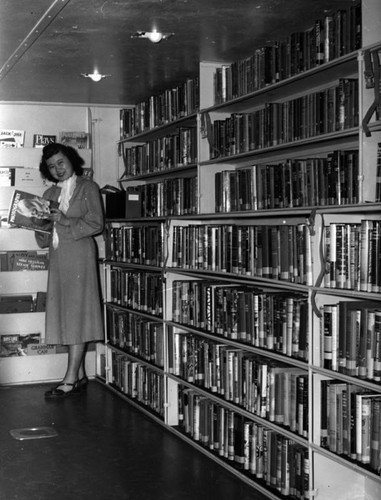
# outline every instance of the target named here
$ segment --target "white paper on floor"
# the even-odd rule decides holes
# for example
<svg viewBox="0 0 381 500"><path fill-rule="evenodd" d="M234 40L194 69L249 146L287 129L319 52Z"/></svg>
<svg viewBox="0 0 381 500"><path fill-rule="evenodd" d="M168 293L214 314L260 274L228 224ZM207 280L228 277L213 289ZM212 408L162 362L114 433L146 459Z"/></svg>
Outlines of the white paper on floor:
<svg viewBox="0 0 381 500"><path fill-rule="evenodd" d="M34 427L30 428L26 428L10 430L10 434L14 439L21 440L39 439L44 438L49 438L57 436L59 434L51 427Z"/></svg>

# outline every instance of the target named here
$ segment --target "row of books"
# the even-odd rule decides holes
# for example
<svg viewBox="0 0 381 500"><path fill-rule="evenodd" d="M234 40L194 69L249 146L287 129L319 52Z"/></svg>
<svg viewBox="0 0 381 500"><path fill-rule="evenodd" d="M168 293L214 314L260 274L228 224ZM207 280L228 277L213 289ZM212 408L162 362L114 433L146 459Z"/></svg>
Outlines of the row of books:
<svg viewBox="0 0 381 500"><path fill-rule="evenodd" d="M113 267L110 271L110 302L117 305L161 317L163 313L163 276L158 272L147 272L125 269L117 267Z"/></svg>
<svg viewBox="0 0 381 500"><path fill-rule="evenodd" d="M323 19L316 20L313 26L302 32L294 32L284 40L276 42L270 46L259 48L249 57L223 66L216 71L214 86L215 103L219 104L250 93L318 66L361 48L362 40L361 2L357 2L347 10L341 9L332 15L328 15Z"/></svg>
<svg viewBox="0 0 381 500"><path fill-rule="evenodd" d="M110 259L117 262L121 262L154 266L162 266L164 263L164 238L163 227L159 224L153 225L131 226L123 224L119 226L108 224L106 227L106 259Z"/></svg>
<svg viewBox="0 0 381 500"><path fill-rule="evenodd" d="M149 320L128 311L121 310L111 306L107 306L106 310L107 318L107 336L108 342L122 350L139 357L160 367L164 366L163 327L162 323Z"/></svg>
<svg viewBox="0 0 381 500"><path fill-rule="evenodd" d="M142 202L142 217L157 217L197 214L197 198L198 200L197 176L192 177L183 177L172 179L165 179L159 182L149 183L139 186Z"/></svg>
<svg viewBox="0 0 381 500"><path fill-rule="evenodd" d="M135 188L133 196L138 198L138 205L134 209L134 213L133 217L160 217L190 215L197 213L198 187L197 176L190 177L168 178L158 182L142 184ZM122 217L129 217L129 212L122 214Z"/></svg>
<svg viewBox="0 0 381 500"><path fill-rule="evenodd" d="M147 366L131 359L125 355L112 351L112 384L121 392L149 409L161 418L164 418L164 379L163 375L151 369Z"/></svg>
<svg viewBox="0 0 381 500"><path fill-rule="evenodd" d="M311 247L311 235L307 224L262 226L242 225L207 225L173 226L172 259L172 267L196 270L203 270L237 274L277 280L282 280L294 283L309 285L313 285Z"/></svg>
<svg viewBox="0 0 381 500"><path fill-rule="evenodd" d="M120 110L120 136L121 140L125 139L152 129L156 127L161 126L190 115L196 112L199 108L199 77L189 78L184 82L176 87L169 89L158 95L151 96L146 100L139 103L133 108L125 108Z"/></svg>
<svg viewBox="0 0 381 500"><path fill-rule="evenodd" d="M266 103L262 108L249 113L231 114L229 118L215 120L209 127L208 137L210 148L210 158L227 157L247 152L281 145L355 127L359 124L358 111L358 80L352 79L340 79L338 84L324 90L283 102L276 102Z"/></svg>
<svg viewBox="0 0 381 500"><path fill-rule="evenodd" d="M257 347L274 351L284 355L308 361L308 344L309 328L307 299L305 295L299 294L276 292L263 292L252 287L226 284L217 281L199 280L177 280L172 283L172 320L179 324L193 327L209 333Z"/></svg>
<svg viewBox="0 0 381 500"><path fill-rule="evenodd" d="M335 151L323 158L291 159L279 164L269 164L255 165L235 170L224 170L215 174L215 211L226 213L238 211L334 205L357 204L359 199L359 185L358 181L359 163L358 151Z"/></svg>
<svg viewBox="0 0 381 500"><path fill-rule="evenodd" d="M57 138L60 143L80 149L90 148L90 134L85 132L60 132L59 136L50 134L33 134L33 148L42 148L48 144L57 142ZM0 148L17 148L24 147L25 139L25 130L0 129Z"/></svg>
<svg viewBox="0 0 381 500"><path fill-rule="evenodd" d="M219 344L194 335L172 332L169 338L169 372L189 382L218 395L227 401L231 402L260 417L283 426L304 437L308 435L308 388L306 371L264 358L224 344Z"/></svg>
<svg viewBox="0 0 381 500"><path fill-rule="evenodd" d="M7 271L20 271L29 270L36 271L48 269L48 253L42 250L26 251L12 251L0 251L0 272Z"/></svg>
<svg viewBox="0 0 381 500"><path fill-rule="evenodd" d="M238 413L226 408L188 388L179 387L180 417L180 428L195 441L229 462L237 469L244 471L258 482L271 488L285 497L304 499L309 498L309 481L310 469L307 449L296 443L292 440L273 431L260 424L251 421Z"/></svg>
<svg viewBox="0 0 381 500"><path fill-rule="evenodd" d="M372 393L368 390L337 380L323 380L321 384L321 446L326 448L333 452L350 458L368 466L379 474L381 463L381 393Z"/></svg>
<svg viewBox="0 0 381 500"><path fill-rule="evenodd" d="M134 176L143 175L149 173L159 172L174 168L182 167L196 163L197 159L197 129L188 127L180 127L176 133L155 139L139 145L135 145L131 147L122 147L123 160L125 172L124 176Z"/></svg>
<svg viewBox="0 0 381 500"><path fill-rule="evenodd" d="M323 228L323 246L325 269L323 284L325 288L352 289L358 291L379 293L381 289L381 221L364 219L359 223L331 223Z"/></svg>
<svg viewBox="0 0 381 500"><path fill-rule="evenodd" d="M364 379L381 382L381 305L379 301L363 300L357 301L341 301L336 304L327 304L320 307L321 316L320 323L321 341L321 366L328 369Z"/></svg>
<svg viewBox="0 0 381 500"><path fill-rule="evenodd" d="M44 312L46 307L46 292L39 291L35 294L18 294L0 295L0 314L15 314L19 313L40 312Z"/></svg>

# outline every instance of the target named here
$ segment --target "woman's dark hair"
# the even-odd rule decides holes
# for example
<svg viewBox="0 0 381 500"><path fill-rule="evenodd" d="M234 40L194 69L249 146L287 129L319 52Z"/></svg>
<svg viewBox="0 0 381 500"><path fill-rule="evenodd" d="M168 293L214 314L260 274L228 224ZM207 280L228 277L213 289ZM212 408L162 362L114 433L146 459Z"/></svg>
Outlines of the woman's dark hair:
<svg viewBox="0 0 381 500"><path fill-rule="evenodd" d="M40 172L43 177L50 181L55 183L58 181L51 174L49 168L47 164L47 160L56 154L61 153L68 158L71 163L73 167L74 173L79 176L83 176L83 166L86 162L84 160L73 147L64 145L59 143L50 143L43 148L42 156L39 167Z"/></svg>

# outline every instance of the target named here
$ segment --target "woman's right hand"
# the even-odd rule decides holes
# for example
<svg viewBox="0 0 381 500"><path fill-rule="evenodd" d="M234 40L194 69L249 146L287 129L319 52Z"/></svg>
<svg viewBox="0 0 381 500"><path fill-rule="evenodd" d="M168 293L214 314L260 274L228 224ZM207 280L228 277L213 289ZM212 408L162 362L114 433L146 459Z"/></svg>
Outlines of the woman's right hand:
<svg viewBox="0 0 381 500"><path fill-rule="evenodd" d="M50 219L53 221L65 226L68 226L69 224L69 220L63 212L58 209L54 209L51 209L50 215Z"/></svg>

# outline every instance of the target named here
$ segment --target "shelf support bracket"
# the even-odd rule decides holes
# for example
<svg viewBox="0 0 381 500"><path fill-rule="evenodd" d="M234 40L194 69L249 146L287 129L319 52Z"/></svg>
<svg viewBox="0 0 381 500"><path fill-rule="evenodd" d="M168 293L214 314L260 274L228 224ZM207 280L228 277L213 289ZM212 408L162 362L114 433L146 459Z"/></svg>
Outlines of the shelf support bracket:
<svg viewBox="0 0 381 500"><path fill-rule="evenodd" d="M370 119L375 111L379 110L380 104L380 66L379 55L378 50L364 50L364 57L365 71L364 69L365 87L368 89L374 88L374 100L373 102L365 114L362 122L362 126L365 134L368 137L372 136L368 126Z"/></svg>

